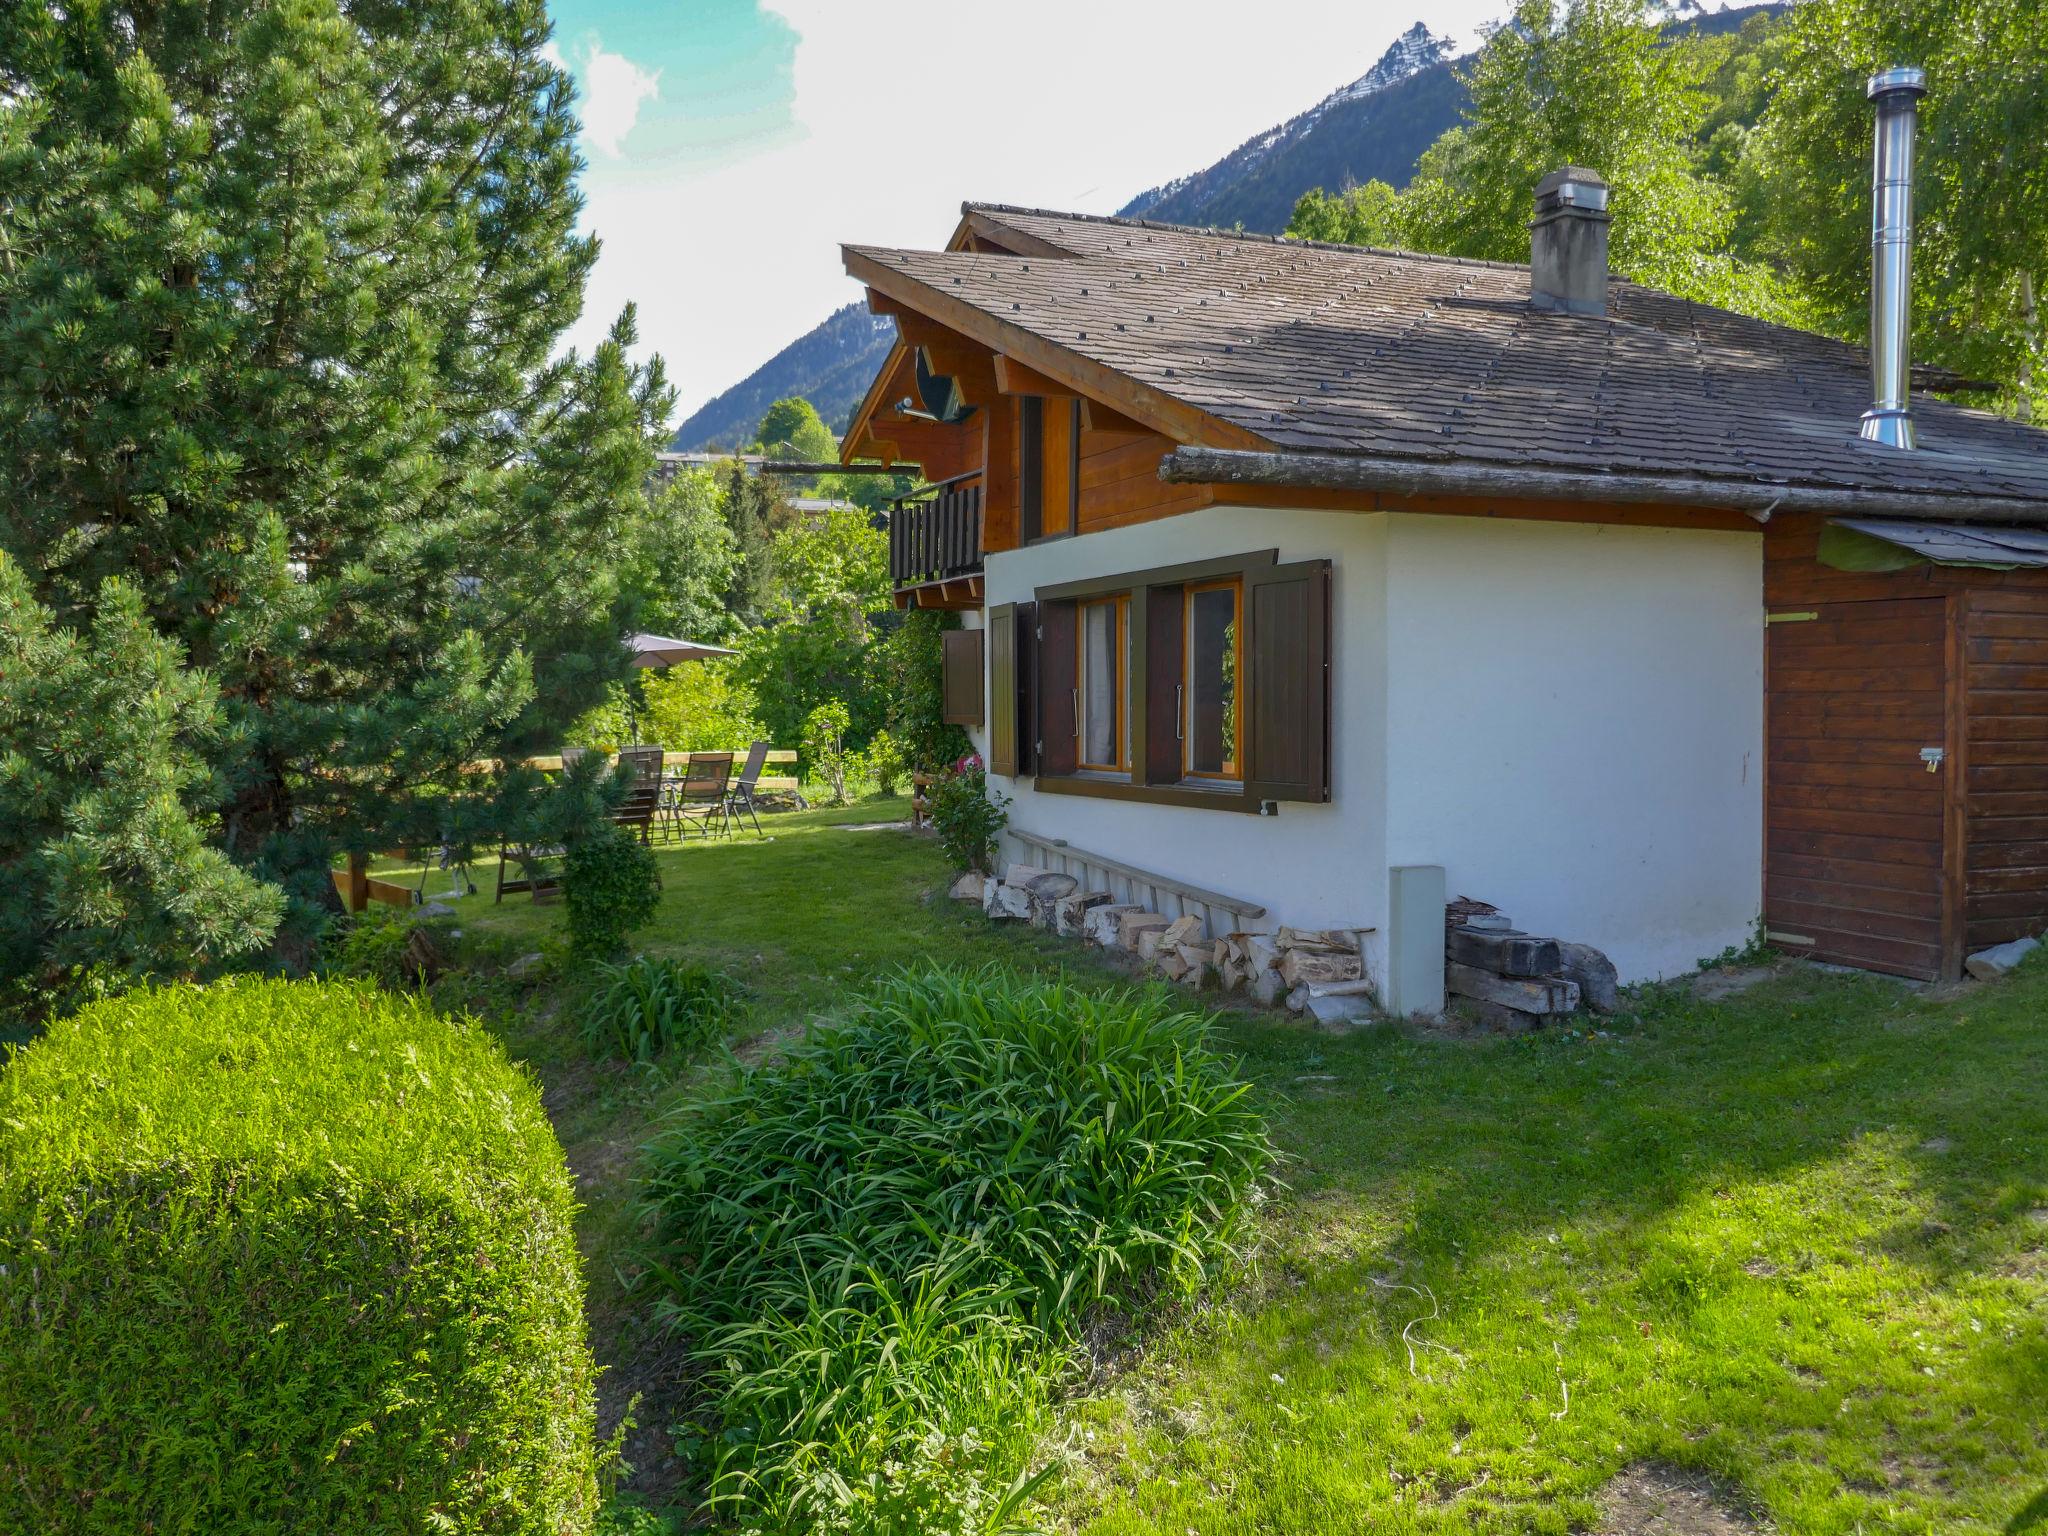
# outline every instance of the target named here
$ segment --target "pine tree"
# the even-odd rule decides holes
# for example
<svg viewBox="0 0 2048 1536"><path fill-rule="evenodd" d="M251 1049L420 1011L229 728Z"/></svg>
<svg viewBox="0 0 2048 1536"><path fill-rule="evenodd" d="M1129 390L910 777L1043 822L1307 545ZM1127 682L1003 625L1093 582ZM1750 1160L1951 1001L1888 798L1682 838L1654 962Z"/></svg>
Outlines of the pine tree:
<svg viewBox="0 0 2048 1536"><path fill-rule="evenodd" d="M88 972L76 984L120 983L152 975L189 975L269 942L282 912L282 895L235 866L205 839L224 791L207 766L208 749L219 747L224 726L213 684L148 624L136 591L113 579L104 584L86 635L59 628L30 596L21 568L0 552L0 863L9 873L0 887L0 1000L21 1006L64 990L71 970Z"/></svg>
<svg viewBox="0 0 2048 1536"><path fill-rule="evenodd" d="M597 249L579 235L571 82L542 53L550 35L543 0L93 0L93 4L0 6L0 484L0 539L59 623L77 627L112 577L153 627L217 682L229 727L207 751L229 794L217 837L230 858L313 903L329 898L328 865L337 847L374 848L433 834L470 758L545 739L622 673L630 603L608 558L638 505L670 399L659 365L632 366L630 310L590 357L558 353Z"/></svg>
<svg viewBox="0 0 2048 1536"><path fill-rule="evenodd" d="M719 500L720 511L731 536L734 558L723 599L728 613L737 623L751 627L762 622L773 597L774 585L771 550L776 503L774 494L760 477L749 475L738 458L727 466Z"/></svg>

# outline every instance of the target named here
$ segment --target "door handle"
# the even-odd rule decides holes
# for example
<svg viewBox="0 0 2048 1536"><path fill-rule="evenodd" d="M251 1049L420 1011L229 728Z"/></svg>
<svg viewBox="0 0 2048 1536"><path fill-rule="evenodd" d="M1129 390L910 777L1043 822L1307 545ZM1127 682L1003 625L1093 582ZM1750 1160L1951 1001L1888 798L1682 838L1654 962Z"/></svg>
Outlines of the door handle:
<svg viewBox="0 0 2048 1536"><path fill-rule="evenodd" d="M1185 739L1184 730L1185 718L1184 695L1184 685L1176 683L1176 706L1175 739L1180 742Z"/></svg>

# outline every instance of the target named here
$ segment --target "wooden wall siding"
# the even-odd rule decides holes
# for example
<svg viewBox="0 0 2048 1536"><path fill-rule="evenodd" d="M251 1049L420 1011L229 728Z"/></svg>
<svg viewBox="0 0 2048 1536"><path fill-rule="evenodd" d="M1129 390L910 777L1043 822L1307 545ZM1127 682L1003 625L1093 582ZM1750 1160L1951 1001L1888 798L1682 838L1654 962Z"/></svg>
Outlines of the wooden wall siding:
<svg viewBox="0 0 2048 1536"><path fill-rule="evenodd" d="M1951 948L1944 915L1952 909L1946 861L1949 774L1928 772L1919 754L1923 747L1945 745L1948 734L1949 601L1938 596L1822 605L1814 619L1770 624L1766 649L1766 926L1770 933L1811 939L1811 945L1780 939L1786 949L1816 958L1929 979L1945 973Z"/></svg>
<svg viewBox="0 0 2048 1536"><path fill-rule="evenodd" d="M1160 434L1083 430L1080 447L1078 532L1086 534L1155 520L1207 506L1214 498L1209 487L1171 485L1157 479L1159 460L1176 445Z"/></svg>
<svg viewBox="0 0 2048 1536"><path fill-rule="evenodd" d="M2048 592L1997 586L1971 592L1963 601L1962 621L1966 711L1964 748L1966 851L1964 945L1969 951L2048 930Z"/></svg>

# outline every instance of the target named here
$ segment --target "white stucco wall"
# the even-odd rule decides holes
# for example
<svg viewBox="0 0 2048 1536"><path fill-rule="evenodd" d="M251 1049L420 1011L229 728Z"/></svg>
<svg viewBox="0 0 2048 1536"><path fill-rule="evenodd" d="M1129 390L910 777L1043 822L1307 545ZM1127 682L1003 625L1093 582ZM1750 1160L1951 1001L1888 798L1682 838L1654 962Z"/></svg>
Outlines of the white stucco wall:
<svg viewBox="0 0 2048 1536"><path fill-rule="evenodd" d="M1761 906L1763 668L1760 540L1755 535L1499 519L1404 517L1391 520L1387 574L1388 862L1443 864L1449 893L1492 901L1528 931L1593 943L1610 954L1626 980L1676 974L1749 935Z"/></svg>
<svg viewBox="0 0 2048 1536"><path fill-rule="evenodd" d="M1029 601L1038 586L1274 547L1284 561L1327 557L1333 562L1332 803L1283 803L1276 818L1033 791L1030 779L992 781L1013 797L1012 823L1080 848L1266 905L1269 925L1384 927L1389 865L1444 864L1450 891L1495 902L1527 929L1600 945L1629 980L1674 973L1747 936L1761 903L1762 541L1751 535L1478 518L1214 508L988 558L988 603ZM1367 962L1378 976L1384 945L1371 942Z"/></svg>

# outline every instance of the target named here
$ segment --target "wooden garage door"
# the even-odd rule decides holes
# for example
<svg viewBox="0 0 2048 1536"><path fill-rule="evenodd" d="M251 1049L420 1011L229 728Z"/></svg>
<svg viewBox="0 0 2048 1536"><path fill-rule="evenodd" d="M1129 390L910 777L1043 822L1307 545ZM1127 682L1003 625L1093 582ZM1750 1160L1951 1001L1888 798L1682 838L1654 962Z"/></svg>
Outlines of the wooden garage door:
<svg viewBox="0 0 2048 1536"><path fill-rule="evenodd" d="M1780 948L1824 960L1928 979L1943 974L1945 960L1945 830L1948 820L1946 771L1929 771L1922 749L1947 747L1948 735L1947 650L1949 627L1945 598L1825 604L1804 613L1773 613L1767 636L1766 928Z"/></svg>

